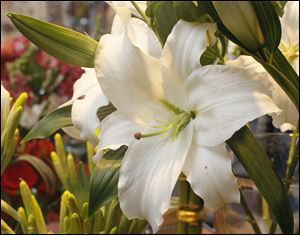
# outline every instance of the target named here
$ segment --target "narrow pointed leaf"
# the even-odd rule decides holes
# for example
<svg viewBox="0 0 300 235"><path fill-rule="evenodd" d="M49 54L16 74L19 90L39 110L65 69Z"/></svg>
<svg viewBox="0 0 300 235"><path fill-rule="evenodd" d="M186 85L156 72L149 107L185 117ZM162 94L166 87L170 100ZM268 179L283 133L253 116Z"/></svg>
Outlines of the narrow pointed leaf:
<svg viewBox="0 0 300 235"><path fill-rule="evenodd" d="M26 136L24 137L23 142L26 142L33 139L41 138L45 138L56 132L58 130L64 127L73 125L72 124L71 115L71 111L72 105L68 105L70 106L65 106L58 109L48 114L44 117L36 124L35 124Z"/></svg>
<svg viewBox="0 0 300 235"><path fill-rule="evenodd" d="M117 187L119 176L119 169L121 165L121 160L126 152L127 148L126 146L121 146L118 150L112 151L114 150L109 150L103 157L96 166L93 171L90 189L88 214L89 216L93 215L96 211L117 196L118 191Z"/></svg>
<svg viewBox="0 0 300 235"><path fill-rule="evenodd" d="M244 167L248 173L250 177L255 183L262 195L266 200L272 212L281 228L284 233L291 234L293 233L293 212L289 200L288 195L284 187L282 182L279 177L275 173L271 161L257 141L249 129L245 126L233 135L227 142Z"/></svg>
<svg viewBox="0 0 300 235"><path fill-rule="evenodd" d="M8 13L7 15L11 20L15 26L19 31L36 45L40 48L44 50L51 55L67 63L72 64L83 67L94 67L94 57L98 44L95 40L85 35L69 29L53 24L46 22L27 16L19 14Z"/></svg>
<svg viewBox="0 0 300 235"><path fill-rule="evenodd" d="M55 176L53 172L49 166L43 161L36 157L31 155L20 155L17 159L16 161L25 161L27 162L34 167L34 168L39 174L42 178L46 185L48 190L55 188L56 184L56 181Z"/></svg>
<svg viewBox="0 0 300 235"><path fill-rule="evenodd" d="M283 69L282 64L280 70L274 65L264 61L255 57L255 58L258 62L262 64L262 65L274 79L278 84L285 92L289 97L298 109L299 109L299 91L297 87L295 86L291 76L289 77L288 77L284 74L287 73L288 67L285 68L287 68L284 73L281 70ZM277 54L275 50L275 56ZM278 61L275 62L279 62L279 59Z"/></svg>
<svg viewBox="0 0 300 235"><path fill-rule="evenodd" d="M17 221L21 222L20 221L20 219L17 211L6 202L2 199L1 200L1 212L3 212L11 217Z"/></svg>

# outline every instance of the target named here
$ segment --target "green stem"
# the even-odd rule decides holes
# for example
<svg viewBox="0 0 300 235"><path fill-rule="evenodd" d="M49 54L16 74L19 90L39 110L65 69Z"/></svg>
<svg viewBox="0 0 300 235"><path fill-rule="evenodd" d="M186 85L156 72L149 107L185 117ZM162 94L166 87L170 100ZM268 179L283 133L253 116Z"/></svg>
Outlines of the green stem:
<svg viewBox="0 0 300 235"><path fill-rule="evenodd" d="M184 174L181 174L178 181L179 185L179 210L186 208L189 201L189 186L188 182L187 182ZM177 234L186 234L187 232L187 223L186 223L182 221L178 220L177 227Z"/></svg>
<svg viewBox="0 0 300 235"><path fill-rule="evenodd" d="M288 193L290 187L292 178L294 174L295 169L299 159L299 154L297 154L299 147L297 140L297 139L299 135L298 130L299 132L299 126L297 126L294 130L292 136L290 147L289 155L287 163L286 177L285 182L285 186ZM274 234L277 226L277 222L273 220L270 226L269 230L269 234Z"/></svg>
<svg viewBox="0 0 300 235"><path fill-rule="evenodd" d="M197 210L195 211L199 213L203 210L204 206L204 202L199 196L194 193L192 189L190 189L189 198L189 206L191 210ZM199 218L199 221L198 221L194 223L190 223L187 225L188 229L188 234L202 234L202 228L203 220Z"/></svg>
<svg viewBox="0 0 300 235"><path fill-rule="evenodd" d="M298 136L299 136L298 131L299 131L299 127L297 126L294 130L292 136L290 148L289 155L287 163L286 178L288 180L290 180L292 177L294 172L294 168L296 165L298 160L296 156L298 155L296 154L297 148L297 144L296 144Z"/></svg>
<svg viewBox="0 0 300 235"><path fill-rule="evenodd" d="M253 214L252 213L247 203L241 190L240 189L241 203L241 204L246 213L249 218L249 220L248 220L256 234L262 234L262 233Z"/></svg>
<svg viewBox="0 0 300 235"><path fill-rule="evenodd" d="M131 1L132 4L138 12L142 17L145 22L151 27L151 26L150 22L148 18L145 14L140 8L136 2L135 1Z"/></svg>

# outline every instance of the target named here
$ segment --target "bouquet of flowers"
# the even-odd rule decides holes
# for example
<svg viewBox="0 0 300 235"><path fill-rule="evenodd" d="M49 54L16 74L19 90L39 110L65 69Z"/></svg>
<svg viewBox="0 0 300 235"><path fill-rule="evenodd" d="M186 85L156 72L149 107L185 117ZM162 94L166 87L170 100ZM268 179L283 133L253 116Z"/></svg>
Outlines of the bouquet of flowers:
<svg viewBox="0 0 300 235"><path fill-rule="evenodd" d="M23 141L47 137L61 128L71 136L88 141L94 153L88 156L92 170L90 179L85 182L77 182L81 177L65 169L66 163L64 154L52 155L53 162L58 162L56 172L77 199L78 203L68 195L68 212L61 206L63 232L71 233L92 231L88 218L93 218L93 224L102 224L96 214L107 206L106 212L117 204L127 223L126 234L137 230L128 228L128 220L132 224L150 225L154 234L159 230L164 220L164 216L170 207L170 200L175 184L179 181L178 233L201 233L206 209L215 210L231 203L240 203L246 212L254 232L261 234L262 230L246 201L236 176L232 173L231 160L227 147L234 153L263 197L269 216L267 232L272 233L279 227L283 233L293 233L295 223L288 192L298 160L299 58L299 2L250 2L196 1L121 2L108 2L116 13L110 34L103 35L99 42L84 34L20 14L8 14L17 29L40 48L67 63L83 67L85 72L75 84L72 98L38 122L25 137ZM278 177L267 154L260 145L246 124L263 115L271 115L275 127L293 131L286 173L283 180ZM113 211L102 215L109 226L100 233L119 233L123 227L122 219L115 219L116 227L111 227ZM231 61L227 58L229 41L239 46L240 56ZM34 224L29 207L24 222ZM84 195L88 186L88 196Z"/></svg>
<svg viewBox="0 0 300 235"><path fill-rule="evenodd" d="M29 129L44 115L54 110L60 105L72 97L72 88L75 81L82 75L83 71L82 69L75 66L69 65L49 55L40 49L34 46L29 40L24 37L17 37L11 39L5 43L1 49L1 82L9 91L13 98L17 98L22 92L27 92L29 97L20 123L22 127Z"/></svg>

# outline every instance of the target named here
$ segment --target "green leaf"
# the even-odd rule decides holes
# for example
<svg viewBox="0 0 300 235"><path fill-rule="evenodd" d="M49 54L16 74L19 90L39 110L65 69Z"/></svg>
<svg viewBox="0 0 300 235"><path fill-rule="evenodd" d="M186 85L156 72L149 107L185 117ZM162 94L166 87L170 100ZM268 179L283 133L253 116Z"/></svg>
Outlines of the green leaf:
<svg viewBox="0 0 300 235"><path fill-rule="evenodd" d="M94 57L98 44L95 40L85 35L69 29L53 24L46 22L27 16L19 14L8 13L7 15L11 20L15 26L19 31L36 45L40 48L44 50L51 55L67 63L72 64L83 67L94 67Z"/></svg>
<svg viewBox="0 0 300 235"><path fill-rule="evenodd" d="M89 195L89 188L90 184L89 182L89 178L86 173L84 169L83 163L80 160L79 165L78 173L77 177L78 181L77 186L74 190L75 190L74 194L75 194L77 198L81 205L86 202L88 201Z"/></svg>
<svg viewBox="0 0 300 235"><path fill-rule="evenodd" d="M248 173L250 177L255 183L257 187L261 193L268 203L283 232L289 234L293 234L293 212L289 200L288 195L279 177L275 173L271 161L257 141L249 129L245 126L234 134L227 142L244 167Z"/></svg>
<svg viewBox="0 0 300 235"><path fill-rule="evenodd" d="M146 10L146 15L150 18L152 27L158 36L162 44L164 44L168 36L171 32L173 28L173 27L177 22L180 19L176 17L172 1L152 1Z"/></svg>
<svg viewBox="0 0 300 235"><path fill-rule="evenodd" d="M289 62L279 49L275 50L271 58L271 54L266 51L267 55L271 61L272 66L273 65L286 76L291 83L298 89L299 89L299 77Z"/></svg>
<svg viewBox="0 0 300 235"><path fill-rule="evenodd" d="M116 150L110 150L106 153L105 153L103 157L99 162L94 169L92 176L90 188L89 202L88 215L89 216L93 215L97 210L116 197L118 191L117 187L119 176L119 169L121 165L121 161L127 149L127 146L123 146Z"/></svg>
<svg viewBox="0 0 300 235"><path fill-rule="evenodd" d="M272 64L256 57L254 57L258 62L262 64L262 65L274 79L278 84L285 92L289 97L298 109L299 109L299 91L297 87L296 88L293 82L296 78L294 78L291 76L287 77L283 72L287 73L287 75L291 72L290 68L293 70L291 67L286 65L286 70L284 70L283 64L280 65L280 70L273 64L275 63L278 67L278 63L282 63L280 61L283 57L277 58L277 53L275 49L275 56L276 62L272 62L274 63ZM286 72L289 70L290 72Z"/></svg>
<svg viewBox="0 0 300 235"><path fill-rule="evenodd" d="M286 4L288 1L271 1L271 2L273 5L277 13L280 17L282 17L284 13L284 8Z"/></svg>
<svg viewBox="0 0 300 235"><path fill-rule="evenodd" d="M272 52L277 49L280 43L281 39L281 24L277 13L273 5L270 1L253 1L252 4L254 8L257 17L265 38L266 43L266 47Z"/></svg>
<svg viewBox="0 0 300 235"><path fill-rule="evenodd" d="M54 133L58 130L64 127L70 126L72 125L71 114L72 105L68 105L60 108L48 114L44 117L37 123L36 123L25 137L24 136L23 142L26 142L33 139L50 137L49 136Z"/></svg>
<svg viewBox="0 0 300 235"><path fill-rule="evenodd" d="M38 158L34 156L28 155L22 155L17 158L17 161L25 161L27 162L34 167L34 168L39 174L41 176L47 187L47 190L55 188L56 183L56 179L54 174L50 167L43 161Z"/></svg>
<svg viewBox="0 0 300 235"><path fill-rule="evenodd" d="M200 64L203 66L213 64L218 60L221 56L217 47L217 44L213 45L215 46L211 46L207 47L207 48L201 56L200 59Z"/></svg>
<svg viewBox="0 0 300 235"><path fill-rule="evenodd" d="M111 103L105 106L100 107L97 111L97 115L100 121L102 121L104 118L112 113L117 110Z"/></svg>
<svg viewBox="0 0 300 235"><path fill-rule="evenodd" d="M202 15L201 10L198 5L197 2L191 1L174 1L173 4L174 9L176 17L180 19L182 19L186 21L197 21L201 19Z"/></svg>

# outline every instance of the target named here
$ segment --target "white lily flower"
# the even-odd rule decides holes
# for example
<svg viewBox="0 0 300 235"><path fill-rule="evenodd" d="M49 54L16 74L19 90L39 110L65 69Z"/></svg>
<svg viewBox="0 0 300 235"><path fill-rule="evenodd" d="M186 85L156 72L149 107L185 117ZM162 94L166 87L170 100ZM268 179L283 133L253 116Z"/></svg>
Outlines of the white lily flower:
<svg viewBox="0 0 300 235"><path fill-rule="evenodd" d="M204 200L207 207L217 208L225 203L239 202L239 193L236 180L231 170L231 161L225 147L225 141L249 121L267 113L280 112L269 97L270 91L265 88L268 82L256 76L256 72L228 66L218 65L200 66L199 59L210 43L214 43L216 39L213 35L216 29L216 24L206 24L190 23L180 20L174 27L166 42L160 58L155 58L136 46L127 34L111 35L106 35L101 38L95 61L96 73L99 81L104 92L112 103L118 110L107 117L101 122L100 147L115 149L124 144L128 146L120 171L120 177L118 187L120 205L124 214L130 219L135 218L145 218L151 225L155 233L163 221L163 214L168 208L172 191L181 172L185 174L193 189Z"/></svg>
<svg viewBox="0 0 300 235"><path fill-rule="evenodd" d="M63 129L67 134L74 138L88 140L96 145L100 142L95 132L98 128L100 123L96 113L99 107L107 105L108 101L102 91L96 78L94 69L85 69L85 73L74 85L74 93L72 99L61 106L73 104L72 111L72 120L74 127L67 127ZM136 18L131 18L131 14L137 14L137 12L130 2L114 1L109 1L107 2L116 12L112 26L111 35L117 35L128 34L132 43L143 50L144 52L153 56L158 57L161 55L162 49L159 41L155 34L144 21ZM146 2L138 2L139 7L145 12L146 7ZM101 42L98 46L101 47ZM83 100L82 97L86 97Z"/></svg>
<svg viewBox="0 0 300 235"><path fill-rule="evenodd" d="M74 84L74 91L72 99L60 106L61 107L68 105L72 105L71 117L72 119L73 127L69 127L63 128L65 132L69 135L74 138L88 140L95 145L99 142L96 130L100 123L97 113L98 108L109 104L109 101L103 93L99 84L96 77L95 70L96 69L84 68L85 72Z"/></svg>
<svg viewBox="0 0 300 235"><path fill-rule="evenodd" d="M282 18L281 19L282 35L281 42L279 47L280 49L287 58L297 73L298 75L299 73L299 1L288 1L284 9L284 14Z"/></svg>
<svg viewBox="0 0 300 235"><path fill-rule="evenodd" d="M1 85L1 137L2 139L2 135L5 128L6 123L10 108L10 93Z"/></svg>
<svg viewBox="0 0 300 235"><path fill-rule="evenodd" d="M247 68L255 71L263 75L273 83L274 89L272 93L272 98L274 102L282 111L279 115L271 115L273 119L273 125L278 128L283 132L290 130L292 130L297 126L299 118L299 114L297 108L284 91L265 70L262 65L249 56L241 56L236 60L229 63L235 66ZM285 13L281 19L282 33L282 37L281 41L280 48L284 55L295 70L299 76L299 1L289 1L285 7Z"/></svg>

